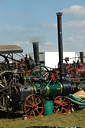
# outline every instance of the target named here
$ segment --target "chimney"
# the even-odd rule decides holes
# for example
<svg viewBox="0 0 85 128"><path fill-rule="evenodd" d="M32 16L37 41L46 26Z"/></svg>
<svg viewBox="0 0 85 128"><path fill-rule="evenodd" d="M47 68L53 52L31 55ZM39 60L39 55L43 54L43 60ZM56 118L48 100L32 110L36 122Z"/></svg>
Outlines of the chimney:
<svg viewBox="0 0 85 128"><path fill-rule="evenodd" d="M60 74L61 80L64 76L64 72L63 63L63 50L62 37L62 13L60 12L58 13L56 13L57 18L57 22L58 34L58 44L59 56L59 60L60 70Z"/></svg>
<svg viewBox="0 0 85 128"><path fill-rule="evenodd" d="M83 63L83 52L80 52L80 58L82 65Z"/></svg>
<svg viewBox="0 0 85 128"><path fill-rule="evenodd" d="M34 57L36 65L40 64L39 63L39 42L34 42L32 43L33 45Z"/></svg>

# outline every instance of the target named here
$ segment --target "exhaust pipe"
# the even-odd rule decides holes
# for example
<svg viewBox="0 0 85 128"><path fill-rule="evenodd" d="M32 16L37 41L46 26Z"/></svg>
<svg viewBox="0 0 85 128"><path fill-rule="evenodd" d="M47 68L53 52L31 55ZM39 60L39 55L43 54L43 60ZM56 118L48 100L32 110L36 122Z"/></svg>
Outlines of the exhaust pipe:
<svg viewBox="0 0 85 128"><path fill-rule="evenodd" d="M33 44L34 58L36 65L40 64L39 63L39 42L35 42L31 43Z"/></svg>
<svg viewBox="0 0 85 128"><path fill-rule="evenodd" d="M58 46L59 54L59 58L60 72L60 78L62 79L64 77L64 73L63 60L63 50L62 37L62 13L60 12L58 13L56 13L57 18L57 22L58 34Z"/></svg>

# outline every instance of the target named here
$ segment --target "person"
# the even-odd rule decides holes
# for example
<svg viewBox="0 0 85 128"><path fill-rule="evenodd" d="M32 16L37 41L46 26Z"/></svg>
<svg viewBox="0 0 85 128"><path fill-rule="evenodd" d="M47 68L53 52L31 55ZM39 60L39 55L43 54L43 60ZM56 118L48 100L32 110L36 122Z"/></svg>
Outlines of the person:
<svg viewBox="0 0 85 128"><path fill-rule="evenodd" d="M35 65L35 61L33 60L31 54L30 56L30 53L28 57L26 53L25 59L25 63L27 67L28 70L33 68Z"/></svg>

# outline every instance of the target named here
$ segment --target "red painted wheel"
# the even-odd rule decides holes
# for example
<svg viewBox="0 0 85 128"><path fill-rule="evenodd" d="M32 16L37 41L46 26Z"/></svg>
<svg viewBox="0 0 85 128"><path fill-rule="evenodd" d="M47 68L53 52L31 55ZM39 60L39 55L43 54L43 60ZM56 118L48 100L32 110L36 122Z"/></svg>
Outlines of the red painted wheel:
<svg viewBox="0 0 85 128"><path fill-rule="evenodd" d="M68 99L64 96L59 96L57 97L56 97L53 103L53 109L55 113L60 115L61 114L65 114L69 111L70 105L70 103Z"/></svg>
<svg viewBox="0 0 85 128"><path fill-rule="evenodd" d="M28 118L37 117L41 116L43 112L44 108L44 104L43 100L40 96L33 94L29 96L28 96L25 101L24 108L25 114L26 114Z"/></svg>

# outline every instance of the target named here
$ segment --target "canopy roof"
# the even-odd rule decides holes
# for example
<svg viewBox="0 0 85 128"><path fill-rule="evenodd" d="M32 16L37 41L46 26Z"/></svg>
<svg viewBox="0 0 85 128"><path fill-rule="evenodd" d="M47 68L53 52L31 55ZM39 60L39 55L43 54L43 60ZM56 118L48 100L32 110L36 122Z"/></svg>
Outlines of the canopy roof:
<svg viewBox="0 0 85 128"><path fill-rule="evenodd" d="M23 51L24 50L20 47L16 45L0 45L0 54L4 54L17 53L22 53Z"/></svg>

